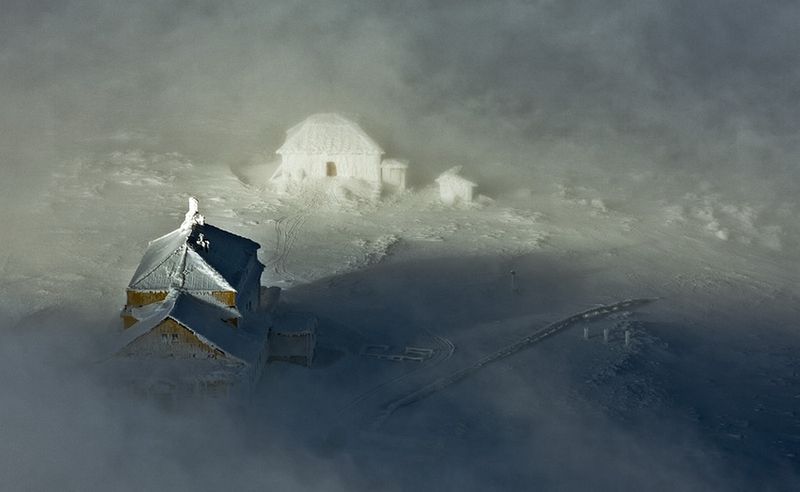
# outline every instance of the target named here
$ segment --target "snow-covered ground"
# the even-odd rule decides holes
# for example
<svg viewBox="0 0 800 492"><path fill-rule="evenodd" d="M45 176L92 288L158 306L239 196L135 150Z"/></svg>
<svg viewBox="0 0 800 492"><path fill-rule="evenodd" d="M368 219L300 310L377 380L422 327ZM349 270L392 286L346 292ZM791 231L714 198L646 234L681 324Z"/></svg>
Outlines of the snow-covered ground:
<svg viewBox="0 0 800 492"><path fill-rule="evenodd" d="M181 155L120 149L62 162L36 207L26 211L16 237L8 237L0 260L2 312L7 321L2 351L9 380L0 416L6 438L0 456L0 472L14 483L45 484L60 476L70 489L93 487L113 476L112 488L220 487L232 481L246 488L480 490L517 489L606 490L793 490L800 486L800 335L797 204L769 208L735 201L706 185L676 193L647 194L650 184L629 176L605 183L542 180L468 207L444 207L432 186L374 202L342 186L312 186L296 196L278 195L265 185L270 166L195 162ZM122 327L117 312L124 302L124 289L148 242L179 225L189 195L195 195L208 222L262 243L260 258L267 265L262 284L283 286L287 308L317 313L321 320L316 366L310 368L272 364L247 409L194 408L163 411L148 403L112 397L93 372ZM654 302L578 323L406 405L392 404L452 375L556 322L586 310L634 298L656 298ZM398 362L363 355L370 345L386 345L388 353L403 353L408 347L433 350L431 358ZM191 454L166 465L162 457ZM632 333L631 346L624 345L625 329Z"/></svg>

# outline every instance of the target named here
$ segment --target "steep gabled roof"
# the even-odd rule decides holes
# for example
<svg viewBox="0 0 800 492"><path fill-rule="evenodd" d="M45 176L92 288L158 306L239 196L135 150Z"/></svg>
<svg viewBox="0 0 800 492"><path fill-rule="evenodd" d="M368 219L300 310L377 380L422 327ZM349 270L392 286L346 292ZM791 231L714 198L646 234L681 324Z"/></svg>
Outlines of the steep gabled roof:
<svg viewBox="0 0 800 492"><path fill-rule="evenodd" d="M383 154L383 150L373 139L368 136L358 124L340 115L333 113L321 113L310 116L305 120L287 131L287 137L284 143L275 153L280 154L326 154L330 155L343 154L359 154L378 155Z"/></svg>
<svg viewBox="0 0 800 492"><path fill-rule="evenodd" d="M119 351L151 331L165 320L169 318L180 324L197 336L199 340L212 348L220 350L225 354L246 363L253 363L264 346L264 334L254 333L239 327L235 327L225 321L238 316L238 311L218 304L211 298L203 299L184 291L171 290L166 299L153 308L150 315L134 324L123 332L119 345Z"/></svg>
<svg viewBox="0 0 800 492"><path fill-rule="evenodd" d="M151 242L129 284L128 289L145 290L167 290L172 287L179 287L184 289L209 291L222 290L235 290L245 272L249 259L261 247L258 243L207 224L191 221L184 223L181 227ZM202 246L202 241L208 241L208 247Z"/></svg>
<svg viewBox="0 0 800 492"><path fill-rule="evenodd" d="M252 363L263 348L263 339L260 344L256 337L252 335L242 328L233 326L224 320L231 318L233 313L230 309L214 303L213 300L206 301L189 294L184 293L179 295L175 304L169 315L173 319L191 331L203 342L222 351L226 354L248 363Z"/></svg>

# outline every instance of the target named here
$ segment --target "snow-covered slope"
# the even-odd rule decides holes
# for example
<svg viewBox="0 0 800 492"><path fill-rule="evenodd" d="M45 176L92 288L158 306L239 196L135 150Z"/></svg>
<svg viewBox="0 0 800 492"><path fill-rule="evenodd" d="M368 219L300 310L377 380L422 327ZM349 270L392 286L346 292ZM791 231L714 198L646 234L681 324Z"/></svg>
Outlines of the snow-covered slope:
<svg viewBox="0 0 800 492"><path fill-rule="evenodd" d="M432 187L374 201L336 187L308 187L298 196L278 195L217 163L194 163L181 155L120 151L66 162L53 176L47 195L25 217L25 237L10 237L1 262L3 311L7 323L3 373L12 375L0 420L9 424L0 470L18 483L64 475L72 487L85 488L112 477L120 487L207 488L233 482L248 488L404 489L542 489L649 490L791 489L797 485L800 447L800 338L797 333L800 293L794 204L776 210L735 203L712 190L683 190L663 199L625 190L636 180L613 183L542 182L494 197L494 202L463 208L443 206ZM316 366L311 369L279 364L269 366L254 401L243 411L207 409L160 411L148 403L108 396L108 385L97 383L93 368L122 327L116 314L124 301L124 289L149 241L179 225L188 195L198 196L206 221L261 243L265 285L282 285L288 308L316 313L322 319ZM393 403L458 373L560 319L629 298L657 298L656 302L585 320L402 406ZM390 354L427 353L423 360L393 361L364 356L371 346ZM169 469L160 459L194 452ZM626 329L633 336L629 347L623 343Z"/></svg>

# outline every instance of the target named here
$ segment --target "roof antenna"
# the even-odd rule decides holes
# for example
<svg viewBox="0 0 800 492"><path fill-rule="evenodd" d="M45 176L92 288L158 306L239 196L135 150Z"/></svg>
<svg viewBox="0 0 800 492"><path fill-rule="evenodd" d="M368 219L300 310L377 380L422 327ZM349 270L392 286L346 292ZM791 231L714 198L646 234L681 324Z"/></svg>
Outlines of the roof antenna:
<svg viewBox="0 0 800 492"><path fill-rule="evenodd" d="M210 241L206 239L205 238L203 233L200 233L198 239L196 240L196 244L201 247L204 251L208 252L210 245Z"/></svg>

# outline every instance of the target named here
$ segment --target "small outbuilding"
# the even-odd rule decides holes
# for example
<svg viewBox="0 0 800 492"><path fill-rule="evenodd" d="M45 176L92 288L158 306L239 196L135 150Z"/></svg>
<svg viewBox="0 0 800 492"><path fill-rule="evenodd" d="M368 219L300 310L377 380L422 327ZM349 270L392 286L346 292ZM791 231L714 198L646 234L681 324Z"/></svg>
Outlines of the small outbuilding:
<svg viewBox="0 0 800 492"><path fill-rule="evenodd" d="M453 205L457 203L469 203L473 201L474 197L474 190L477 186L477 184L459 175L462 166L456 166L443 173L435 180L439 187L440 198L443 203L447 205Z"/></svg>
<svg viewBox="0 0 800 492"><path fill-rule="evenodd" d="M406 163L394 160L386 160L382 162L383 149L355 122L336 113L321 113L312 115L287 131L285 141L276 152L280 157L280 164L269 180L276 182L301 182L309 179L352 178L359 179L372 183L377 187L384 183L390 184L402 189L405 185Z"/></svg>
<svg viewBox="0 0 800 492"><path fill-rule="evenodd" d="M404 190L406 187L406 173L408 166L408 162L403 160L393 159L385 159L381 164L381 177L383 183L392 186L395 190L400 191Z"/></svg>
<svg viewBox="0 0 800 492"><path fill-rule="evenodd" d="M281 313L275 317L275 322L269 331L268 338L269 348L268 361L284 361L310 367L313 361L318 321L315 316L305 313Z"/></svg>

